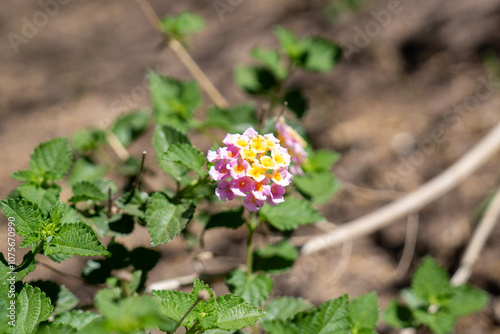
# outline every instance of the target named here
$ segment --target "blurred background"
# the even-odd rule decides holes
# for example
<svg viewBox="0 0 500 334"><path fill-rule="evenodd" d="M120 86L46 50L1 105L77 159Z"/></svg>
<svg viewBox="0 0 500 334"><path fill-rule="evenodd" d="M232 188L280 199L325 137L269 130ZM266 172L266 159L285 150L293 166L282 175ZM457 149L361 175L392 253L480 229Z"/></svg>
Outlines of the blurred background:
<svg viewBox="0 0 500 334"><path fill-rule="evenodd" d="M289 29L299 36L318 35L331 39L344 47L344 57L338 66L328 74L296 73L290 83L305 89L311 105L305 122L315 148L326 148L340 152L343 156L334 169L344 187L330 203L321 206L321 210L332 223L341 224L370 212L413 190L451 165L484 136L500 119L500 2L496 0L393 1L343 0L245 0L185 1L150 0L154 9L161 16L190 10L202 16L207 22L206 28L191 39L189 52L232 105L253 99L235 86L233 75L234 66L252 62L248 52L255 46L274 47L278 44L272 32L277 24ZM148 69L183 79L191 78L172 52L161 48L162 39L149 23L135 1L46 1L5 0L0 3L0 136L0 196L4 199L18 183L8 177L11 172L28 167L29 156L37 144L56 136L70 136L77 130L90 126L106 126L125 111L150 106L145 77ZM291 272L277 278L274 293L301 296L316 304L348 292L353 296L372 291L378 291L382 308L406 285L420 258L429 253L453 273L473 229L483 202L500 184L500 156L496 156L453 191L419 212L417 242L413 259L398 270L407 232L406 220L400 221L372 235L354 241L352 249L339 247L300 259ZM487 310L459 321L456 333L500 333L500 229L497 225L469 281L487 290L493 297ZM183 240L159 247L165 264L150 272L150 282L195 273L192 263L187 261ZM232 249L243 259L244 231L207 233L206 248L222 254ZM80 283L48 270L38 271L27 279L52 279L74 290ZM150 132L130 148L131 154L139 157L144 149L151 150ZM127 241L129 246L148 246L146 231L140 230ZM80 273L83 262L69 260L56 266L59 270ZM87 286L81 294L90 301L93 289ZM210 105L207 97L199 115ZM217 289L224 292L225 287L221 281ZM205 151L210 145L198 143Z"/></svg>

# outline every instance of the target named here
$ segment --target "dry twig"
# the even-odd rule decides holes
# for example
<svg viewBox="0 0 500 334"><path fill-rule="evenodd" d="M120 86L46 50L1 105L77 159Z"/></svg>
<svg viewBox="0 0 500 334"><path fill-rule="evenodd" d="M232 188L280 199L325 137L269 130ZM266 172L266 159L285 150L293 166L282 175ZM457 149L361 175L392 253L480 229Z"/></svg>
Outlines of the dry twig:
<svg viewBox="0 0 500 334"><path fill-rule="evenodd" d="M498 190L490 204L484 216L475 231L471 239L461 260L460 266L451 279L452 285L460 285L466 283L470 277L472 272L473 266L493 229L500 217L500 190Z"/></svg>
<svg viewBox="0 0 500 334"><path fill-rule="evenodd" d="M324 235L313 238L304 244L300 254L306 255L337 245L345 240L350 238L354 239L368 234L387 226L412 212L416 212L430 203L436 200L457 186L485 163L494 154L500 149L500 122L474 147L454 164L442 173L419 188L415 191L367 215L340 226L335 230Z"/></svg>
<svg viewBox="0 0 500 334"><path fill-rule="evenodd" d="M404 249L400 261L396 270L396 277L402 278L407 272L411 264L414 254L417 240L419 220L419 214L417 213L415 214L409 214L407 222L407 228Z"/></svg>
<svg viewBox="0 0 500 334"><path fill-rule="evenodd" d="M227 101L218 90L193 59L180 42L172 38L168 42L168 46L176 55L192 76L196 79L216 106L223 108L228 108L229 104ZM164 36L161 26L161 21L147 0L137 0L142 10L153 27Z"/></svg>

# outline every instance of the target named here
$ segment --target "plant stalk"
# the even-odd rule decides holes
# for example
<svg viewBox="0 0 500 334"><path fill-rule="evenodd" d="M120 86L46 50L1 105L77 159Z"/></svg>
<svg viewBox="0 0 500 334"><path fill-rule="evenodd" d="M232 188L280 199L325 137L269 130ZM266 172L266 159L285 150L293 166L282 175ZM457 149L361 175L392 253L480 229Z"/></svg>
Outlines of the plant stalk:
<svg viewBox="0 0 500 334"><path fill-rule="evenodd" d="M172 332L173 334L179 328L182 322L196 306L202 299L203 298L198 297L196 301L193 304L186 312L180 320L179 320L174 329ZM198 322L195 322L191 329L185 334L190 333L192 329L196 327L197 323Z"/></svg>
<svg viewBox="0 0 500 334"><path fill-rule="evenodd" d="M198 82L216 106L223 108L229 108L229 103L222 95L193 59L180 42L176 39L170 38L167 46L172 50L190 73ZM151 24L157 31L163 35L165 35L162 29L161 21L147 0L137 0L142 10Z"/></svg>
<svg viewBox="0 0 500 334"><path fill-rule="evenodd" d="M247 248L246 261L247 277L249 277L252 275L253 267L253 251L252 242L254 231L253 226L250 226L250 224L248 225L249 229L249 232L247 238Z"/></svg>

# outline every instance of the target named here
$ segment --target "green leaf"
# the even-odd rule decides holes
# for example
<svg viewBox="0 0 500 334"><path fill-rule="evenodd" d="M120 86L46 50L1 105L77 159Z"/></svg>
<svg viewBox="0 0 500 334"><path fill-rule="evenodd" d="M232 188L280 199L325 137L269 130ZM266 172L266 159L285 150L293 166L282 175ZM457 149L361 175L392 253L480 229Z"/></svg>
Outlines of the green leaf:
<svg viewBox="0 0 500 334"><path fill-rule="evenodd" d="M449 281L449 276L445 270L440 266L430 257L426 257L417 269L414 274L411 287L413 293L416 297L424 300L431 304L437 304L450 297L451 291L451 287Z"/></svg>
<svg viewBox="0 0 500 334"><path fill-rule="evenodd" d="M58 224L60 224L63 219L63 218L67 211L68 206L64 204L61 200L58 200L50 209L49 218L51 223L52 222Z"/></svg>
<svg viewBox="0 0 500 334"><path fill-rule="evenodd" d="M149 199L149 195L147 193L139 191L139 190L135 188L133 196L130 192L125 193L121 196L115 201L115 205L129 215L136 217L141 219L141 221L146 218L145 212L147 203Z"/></svg>
<svg viewBox="0 0 500 334"><path fill-rule="evenodd" d="M304 49L306 50L305 56L301 62L301 66L310 71L319 72L326 72L331 70L337 63L342 53L340 47L326 39L318 37L310 37L303 40Z"/></svg>
<svg viewBox="0 0 500 334"><path fill-rule="evenodd" d="M298 257L298 252L294 246L287 240L285 240L277 244L269 244L262 248L255 249L254 258L254 270L258 271L260 270L275 274L280 274L291 268Z"/></svg>
<svg viewBox="0 0 500 334"><path fill-rule="evenodd" d="M308 201L295 198L287 198L284 202L276 206L264 206L259 212L260 216L268 221L271 225L279 230L284 231L296 229L300 225L310 224L315 222L325 220L324 216L314 209Z"/></svg>
<svg viewBox="0 0 500 334"><path fill-rule="evenodd" d="M206 125L209 126L219 127L225 130L229 133L242 133L249 127L255 127L258 122L256 115L254 106L250 104L245 104L227 109L214 106L208 109Z"/></svg>
<svg viewBox="0 0 500 334"><path fill-rule="evenodd" d="M140 135L147 129L150 122L150 114L145 111L134 111L121 116L117 119L111 128L111 130L124 147L128 146Z"/></svg>
<svg viewBox="0 0 500 334"><path fill-rule="evenodd" d="M405 328L412 327L413 322L411 310L408 307L400 305L394 298L389 304L387 308L384 312L382 317L384 322L385 322L392 327L398 328L400 329Z"/></svg>
<svg viewBox="0 0 500 334"><path fill-rule="evenodd" d="M79 301L79 299L68 289L63 285L61 285L57 300L53 314L55 315L64 313L70 310L71 310L78 305Z"/></svg>
<svg viewBox="0 0 500 334"><path fill-rule="evenodd" d="M191 144L187 136L179 130L166 126L157 126L153 135L153 145L157 158L159 164L163 171L175 178L177 180L189 170L181 164L164 159L165 154L171 145L180 144Z"/></svg>
<svg viewBox="0 0 500 334"><path fill-rule="evenodd" d="M73 185L79 182L83 181L87 181L91 182L101 177L106 174L107 168L104 166L94 164L93 162L83 157L79 157L76 161L72 169L68 179L70 185Z"/></svg>
<svg viewBox="0 0 500 334"><path fill-rule="evenodd" d="M226 283L232 293L244 298L248 302L256 306L262 306L269 296L272 290L274 283L271 277L267 274L252 274L249 278L246 273L240 269L235 269L229 276Z"/></svg>
<svg viewBox="0 0 500 334"><path fill-rule="evenodd" d="M43 178L39 177L37 174L30 170L20 170L11 174L10 177L18 181L25 181L30 182L34 184L41 185L43 181Z"/></svg>
<svg viewBox="0 0 500 334"><path fill-rule="evenodd" d="M251 94L258 95L265 95L269 90L277 85L278 81L275 77L271 71L266 68L262 67L254 66L240 66L236 68L234 73L236 82L240 87L246 91Z"/></svg>
<svg viewBox="0 0 500 334"><path fill-rule="evenodd" d="M248 303L243 298L229 294L217 297L217 319L216 326L221 329L226 330L232 330L241 329L252 325L262 318L265 314L262 310Z"/></svg>
<svg viewBox="0 0 500 334"><path fill-rule="evenodd" d="M91 182L87 181L83 181L73 185L72 190L73 188L73 196L69 200L70 202L75 203L82 201L86 201L89 200L101 202L107 199L106 193L102 192L100 188L95 184Z"/></svg>
<svg viewBox="0 0 500 334"><path fill-rule="evenodd" d="M155 119L158 124L171 126L183 130L187 130L194 111L201 102L201 94L197 82L193 81L189 82L184 82L162 76L154 72L149 72L149 78L150 92L152 100Z"/></svg>
<svg viewBox="0 0 500 334"><path fill-rule="evenodd" d="M488 295L483 291L477 288L467 285L461 286L453 287L453 296L449 302L447 306L447 311L456 317L465 316L472 313L482 310L488 304L489 300Z"/></svg>
<svg viewBox="0 0 500 334"><path fill-rule="evenodd" d="M108 254L105 247L100 242L91 227L81 222L70 224L63 224L59 232L57 232L50 242L47 241L44 245L44 255L59 254L86 256L95 256Z"/></svg>
<svg viewBox="0 0 500 334"><path fill-rule="evenodd" d="M72 309L79 303L79 299L68 290L64 285L60 285L54 282L50 281L45 281L39 280L30 282L31 286L39 288L51 301L52 305L54 305L54 310L51 315L57 315L68 311Z"/></svg>
<svg viewBox="0 0 500 334"><path fill-rule="evenodd" d="M300 42L291 31L281 27L277 27L274 32L280 44L281 48L285 54L287 54L290 59L294 62L298 62L305 52L303 43Z"/></svg>
<svg viewBox="0 0 500 334"><path fill-rule="evenodd" d="M34 152L31 156L30 163L31 170L38 175L49 181L56 181L62 179L72 165L72 153L67 138L61 138L56 138L42 143L36 147Z"/></svg>
<svg viewBox="0 0 500 334"><path fill-rule="evenodd" d="M199 31L203 29L205 25L205 21L199 16L189 11L185 11L176 16L167 17L161 18L161 29L163 33L173 38L178 39L183 39L188 35Z"/></svg>
<svg viewBox="0 0 500 334"><path fill-rule="evenodd" d="M75 151L84 153L90 151L94 150L104 143L106 140L106 136L104 131L100 129L96 128L88 128L90 129L85 129L78 132L73 136L72 141L72 145Z"/></svg>
<svg viewBox="0 0 500 334"><path fill-rule="evenodd" d="M191 170L197 173L198 175L203 176L206 172L203 171L202 168L205 163L205 158L203 153L190 144L185 143L181 144L176 144L170 145L167 151L161 159L167 162L180 164L186 167L187 170Z"/></svg>
<svg viewBox="0 0 500 334"><path fill-rule="evenodd" d="M324 203L330 200L335 193L340 189L341 185L340 183L330 171L323 171L319 172L310 172L303 175L294 176L293 183L299 191L305 198L309 199L315 203Z"/></svg>
<svg viewBox="0 0 500 334"><path fill-rule="evenodd" d="M237 229L245 223L245 219L243 217L243 208L239 208L241 209L233 210L223 211L211 216L208 222L205 226L205 230L222 227L226 228Z"/></svg>
<svg viewBox="0 0 500 334"><path fill-rule="evenodd" d="M132 333L141 328L156 328L162 320L158 311L159 305L158 300L151 296L145 295L139 296L135 295L130 297L118 300L109 300L104 304L97 304L100 312L103 314L104 318L103 322L104 328L108 329L107 333L115 332L116 333Z"/></svg>
<svg viewBox="0 0 500 334"><path fill-rule="evenodd" d="M6 216L14 218L15 228L18 235L23 237L32 236L38 236L42 229L42 225L45 221L45 215L38 205L24 199L6 199L0 202L3 210Z"/></svg>
<svg viewBox="0 0 500 334"><path fill-rule="evenodd" d="M339 153L327 150L318 150L309 154L308 158L301 167L307 172L313 172L330 171L331 167L341 158Z"/></svg>
<svg viewBox="0 0 500 334"><path fill-rule="evenodd" d="M194 304L198 298L198 294L202 291L207 291L209 295L209 301L201 301L196 305L185 319L181 323L182 326L191 327L195 321L199 322L202 328L207 329L212 328L215 323L216 319L215 313L216 309L215 305L216 303L213 291L208 285L197 279L195 279L193 283L193 290L189 294L181 292L165 290L157 291L153 291L153 295L159 297L161 301L160 313L167 318L176 322L180 321L182 317Z"/></svg>
<svg viewBox="0 0 500 334"><path fill-rule="evenodd" d="M351 332L354 334L363 333L368 333L374 330L377 324L378 316L379 311L377 297L376 293L370 293L361 296L357 298L353 299L349 305L349 315Z"/></svg>
<svg viewBox="0 0 500 334"><path fill-rule="evenodd" d="M209 285L205 283L201 280L196 278L193 282L193 290L189 293L190 298L194 301L198 298L199 293L203 291L207 291L209 294L209 300L215 298L213 290L211 289Z"/></svg>
<svg viewBox="0 0 500 334"><path fill-rule="evenodd" d="M146 217L148 229L151 239L151 245L154 246L161 244L168 243L183 230L192 217L194 210L194 205L187 203L182 203L177 205L170 203L164 195L160 193L154 193L151 197L146 210Z"/></svg>
<svg viewBox="0 0 500 334"><path fill-rule="evenodd" d="M428 327L436 334L444 334L448 333L453 329L456 319L453 315L450 314L443 310L440 310L433 314L431 314L423 310L418 309L413 311L413 314L416 320L422 324Z"/></svg>
<svg viewBox="0 0 500 334"><path fill-rule="evenodd" d="M347 334L349 329L348 308L348 296L344 294L344 296L328 301L309 311L305 311L297 314L293 319L293 322L297 329L298 333L309 334Z"/></svg>
<svg viewBox="0 0 500 334"><path fill-rule="evenodd" d="M22 289L17 298L16 304L16 325L14 329L14 333L36 333L38 327L41 322L46 320L50 317L53 307L48 297L38 288L25 284Z"/></svg>
<svg viewBox="0 0 500 334"><path fill-rule="evenodd" d="M73 223L76 222L81 221L81 217L78 211L72 207L63 203L59 200L51 209L49 216L51 221L59 224Z"/></svg>
<svg viewBox="0 0 500 334"><path fill-rule="evenodd" d="M216 328L214 326L217 320L217 313L216 315L217 307L214 293L209 285L198 279L195 279L193 283L193 289L190 294L190 298L193 302L196 301L200 293L203 291L208 292L209 298L207 301L201 301L194 307L193 311L197 321L200 323L201 328L206 329Z"/></svg>
<svg viewBox="0 0 500 334"><path fill-rule="evenodd" d="M161 299L161 305L159 311L161 315L176 322L180 321L183 316L189 309L193 305L194 301L190 299L189 294L184 292L167 290L156 290L152 292L153 296L156 296ZM191 314L185 318L181 324L183 326L190 326L195 320L195 316Z"/></svg>
<svg viewBox="0 0 500 334"><path fill-rule="evenodd" d="M9 284L2 284L8 282L2 280L2 283L0 283L0 294L3 298L0 298L0 316L2 320L0 323L0 333L4 333L8 334L12 333L12 326L15 322L16 314L10 314L11 310L8 309L12 307L10 303L11 301L15 302L15 295L11 294ZM13 309L12 312L16 312ZM1 269L1 263L0 266Z"/></svg>
<svg viewBox="0 0 500 334"><path fill-rule="evenodd" d="M170 145L177 144L181 144L185 143L190 144L190 141L186 134L177 129L169 126L163 125L157 125L153 134L153 138L152 140L155 153L158 159L159 160L168 149Z"/></svg>
<svg viewBox="0 0 500 334"><path fill-rule="evenodd" d="M308 107L308 103L307 99L304 95L300 89L289 89L286 93L283 99L283 103L287 101L287 106L298 118L302 118L306 111Z"/></svg>
<svg viewBox="0 0 500 334"><path fill-rule="evenodd" d="M42 210L46 214L54 204L58 201L61 190L61 187L57 185L52 185L46 188L29 183L24 183L17 188L22 197L26 199L31 202L36 203Z"/></svg>
<svg viewBox="0 0 500 334"><path fill-rule="evenodd" d="M281 64L281 57L279 52L275 50L268 49L264 49L259 47L255 47L251 50L251 54L255 59L259 60L271 70L276 77L282 80L288 76L288 72L286 68Z"/></svg>
<svg viewBox="0 0 500 334"><path fill-rule="evenodd" d="M313 307L313 305L303 299L299 298L285 296L283 297L279 297L270 301L265 308L266 313L265 321L278 320L287 320L295 316L297 313L305 311Z"/></svg>
<svg viewBox="0 0 500 334"><path fill-rule="evenodd" d="M63 325L71 327L77 330L82 330L88 325L94 321L103 317L99 314L88 311L76 310L66 312L57 317L53 322L54 325Z"/></svg>
<svg viewBox="0 0 500 334"><path fill-rule="evenodd" d="M280 319L276 319L269 321L262 322L262 327L270 334L349 334L348 303L348 295L344 296L330 300L311 310L299 312L290 320L285 321Z"/></svg>
<svg viewBox="0 0 500 334"><path fill-rule="evenodd" d="M18 266L14 266L12 270L10 265L6 260L3 253L0 253L0 285L7 285L11 283L6 280L14 277L15 281L22 281L28 274L36 269L36 262L32 252L30 251L24 255L22 263Z"/></svg>

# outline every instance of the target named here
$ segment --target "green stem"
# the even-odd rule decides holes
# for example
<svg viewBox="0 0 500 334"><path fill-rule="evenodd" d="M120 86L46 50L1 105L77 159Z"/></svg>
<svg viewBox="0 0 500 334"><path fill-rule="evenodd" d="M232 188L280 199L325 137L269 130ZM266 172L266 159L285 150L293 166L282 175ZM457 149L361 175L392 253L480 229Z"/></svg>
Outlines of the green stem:
<svg viewBox="0 0 500 334"><path fill-rule="evenodd" d="M192 327L185 333L188 334L194 334L198 332L197 328L196 327L198 326L199 322L199 320L196 320Z"/></svg>
<svg viewBox="0 0 500 334"><path fill-rule="evenodd" d="M247 252L246 261L247 275L249 278L252 274L253 266L253 251L252 242L254 231L253 226L250 226L250 224L248 224L249 231L247 239Z"/></svg>
<svg viewBox="0 0 500 334"><path fill-rule="evenodd" d="M253 271L253 246L252 242L254 233L259 225L260 221L257 217L257 213L250 213L250 215L248 223L246 224L248 228L249 232L247 238L247 254L246 258L247 276L249 277L252 275Z"/></svg>
<svg viewBox="0 0 500 334"><path fill-rule="evenodd" d="M42 251L43 249L44 244L45 240L42 240L37 246L35 250L33 252L33 257L34 257Z"/></svg>
<svg viewBox="0 0 500 334"><path fill-rule="evenodd" d="M172 332L173 334L179 328L182 322L189 314L202 299L198 297L197 299L189 309L178 322ZM198 325L199 321L197 320L191 328L186 334L189 333L196 333L194 332L190 332Z"/></svg>

